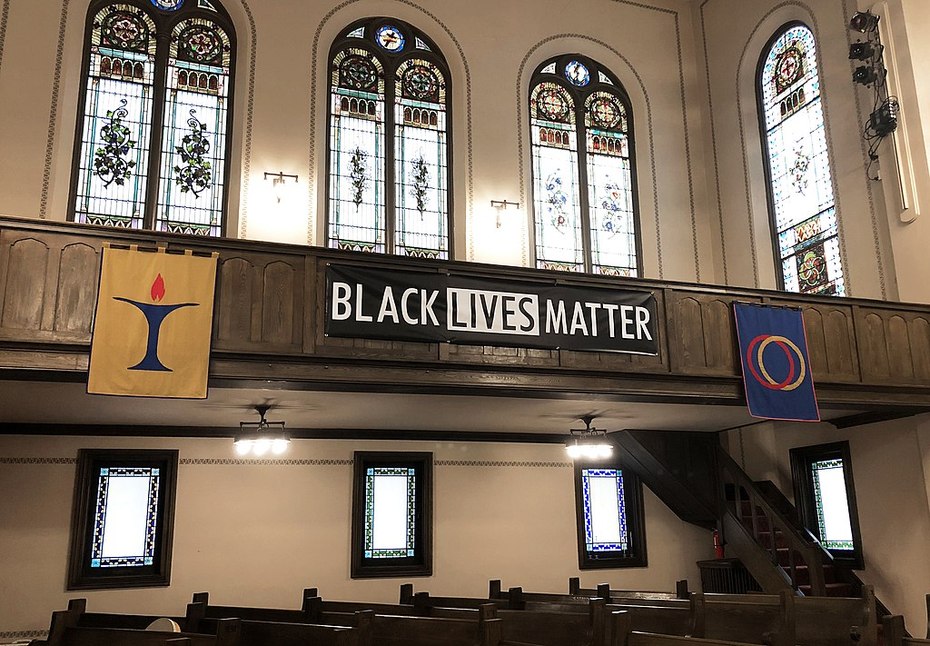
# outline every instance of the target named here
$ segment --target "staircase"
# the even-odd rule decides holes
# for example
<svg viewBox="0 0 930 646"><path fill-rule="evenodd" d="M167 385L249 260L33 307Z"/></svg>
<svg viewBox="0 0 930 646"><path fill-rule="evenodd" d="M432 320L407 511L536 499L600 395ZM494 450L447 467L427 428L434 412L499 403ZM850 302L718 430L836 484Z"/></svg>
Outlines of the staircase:
<svg viewBox="0 0 930 646"><path fill-rule="evenodd" d="M797 594L808 596L861 596L863 584L850 568L834 563L832 556L800 522L792 505L772 483L755 483L709 434L653 431L623 431L610 435L628 457L623 466L631 470L683 520L708 528L717 527L726 545L727 557L737 557L764 593L777 594L783 590L792 590ZM891 613L876 599L879 616Z"/></svg>

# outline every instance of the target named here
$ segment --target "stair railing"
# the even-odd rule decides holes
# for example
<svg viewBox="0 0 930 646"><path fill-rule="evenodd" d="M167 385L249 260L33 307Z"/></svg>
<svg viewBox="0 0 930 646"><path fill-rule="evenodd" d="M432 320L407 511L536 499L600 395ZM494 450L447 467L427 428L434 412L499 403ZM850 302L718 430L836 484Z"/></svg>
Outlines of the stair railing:
<svg viewBox="0 0 930 646"><path fill-rule="evenodd" d="M727 501L723 501L724 511L735 515L740 525L746 527L743 502L747 502L750 508L751 526L747 528L760 548L768 551L771 560L775 567L779 567L777 532L781 533L788 551L787 572L794 590L798 589L797 563L796 555L807 566L812 596L825 596L826 590L823 563L831 557L809 532L803 533L797 530L791 520L769 502L751 479L730 456L721 449L718 456L721 491L722 496L728 485L732 486L735 498L735 509L726 509ZM767 546L762 539L762 530L757 509L765 520L770 537Z"/></svg>

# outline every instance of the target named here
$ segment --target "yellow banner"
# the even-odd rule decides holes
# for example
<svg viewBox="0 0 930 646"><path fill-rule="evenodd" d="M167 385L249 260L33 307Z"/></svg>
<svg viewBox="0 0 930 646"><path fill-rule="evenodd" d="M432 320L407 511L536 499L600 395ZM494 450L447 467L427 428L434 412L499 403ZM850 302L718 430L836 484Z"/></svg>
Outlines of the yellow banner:
<svg viewBox="0 0 930 646"><path fill-rule="evenodd" d="M104 248L92 343L87 393L148 397L187 398L206 398L216 271L216 257L202 257L184 254Z"/></svg>

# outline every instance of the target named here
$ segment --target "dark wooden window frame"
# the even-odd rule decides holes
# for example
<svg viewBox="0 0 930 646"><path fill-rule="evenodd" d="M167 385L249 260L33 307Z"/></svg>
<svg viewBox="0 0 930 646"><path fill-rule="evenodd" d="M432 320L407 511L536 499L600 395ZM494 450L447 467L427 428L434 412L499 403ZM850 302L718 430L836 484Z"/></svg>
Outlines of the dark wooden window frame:
<svg viewBox="0 0 930 646"><path fill-rule="evenodd" d="M229 183L231 164L237 42L233 22L219 0L210 0L217 12L197 7L195 1L188 1L177 11L165 11L157 9L149 2L142 0L97 0L90 3L86 13L81 72L81 83L78 101L71 169L71 181L67 217L74 221L80 171L85 104L88 85L92 32L96 15L106 6L116 4L130 5L147 14L155 23L156 49L152 90L152 115L149 121L151 138L148 159L148 179L145 198L145 215L142 230L154 230L158 200L164 120L164 104L167 91L167 75L171 36L174 28L180 21L200 17L216 23L225 31L230 41L229 83L227 100L225 160L222 170L224 191L220 228L220 237L226 236L230 187Z"/></svg>
<svg viewBox="0 0 930 646"><path fill-rule="evenodd" d="M854 550L842 550L832 549L828 550L836 563L860 570L864 568L862 545L849 445L848 441L794 448L789 450L794 488L795 506L803 526L820 539L814 495L811 465L815 462L838 458L842 459L848 506L854 546Z"/></svg>
<svg viewBox="0 0 930 646"><path fill-rule="evenodd" d="M369 578L411 576L432 576L432 498L433 491L432 468L432 452L377 452L357 451L354 455L351 545L351 578ZM414 556L399 558L364 558L365 507L365 484L366 470L371 467L391 467L414 468L416 472L416 495Z"/></svg>
<svg viewBox="0 0 930 646"><path fill-rule="evenodd" d="M396 226L396 186L395 141L396 120L394 110L396 104L395 79L397 68L408 59L416 57L424 59L437 66L445 77L446 93L446 151L448 260L454 260L454 238L453 197L453 114L452 95L453 87L450 69L439 47L423 32L405 21L389 17L379 16L358 20L345 27L330 48L327 69L326 99L327 103L326 125L324 237L326 246L330 247L330 189L331 165L332 81L334 69L333 64L336 53L348 47L364 49L378 59L382 66L385 85L384 101L385 183L385 253L394 254ZM381 25L392 25L403 31L409 44L399 54L386 51L376 45L372 36ZM364 38L348 37L349 33L360 27L366 28ZM429 47L430 51L414 48L415 38L419 38Z"/></svg>
<svg viewBox="0 0 930 646"><path fill-rule="evenodd" d="M640 480L634 473L617 462L602 464L591 462L576 461L574 468L577 537L579 568L583 570L634 567L647 567L647 558L644 507L642 484ZM624 490L624 500L630 548L625 556L615 552L604 552L596 556L586 550L582 473L585 468L619 469L622 473Z"/></svg>
<svg viewBox="0 0 930 646"><path fill-rule="evenodd" d="M168 586L170 579L178 463L178 450L82 449L78 453L71 527L68 590ZM153 565L103 568L91 568L89 564L89 552L93 539L97 478L100 468L117 466L140 467L159 467L161 478L154 559Z"/></svg>
<svg viewBox="0 0 930 646"><path fill-rule="evenodd" d="M611 92L619 97L627 112L629 157L630 166L633 216L635 231L637 277L642 277L643 271L642 244L634 131L634 116L629 96L617 77L604 66L583 54L573 53L550 58L538 66L531 77L527 96L527 108L534 89L540 82L554 82L568 91L574 103L574 113L577 142L576 160L578 167L579 193L584 264L584 273L592 274L592 265L589 199L589 191L587 173L587 147L584 102L591 93L601 90ZM530 199L530 232L534 266L538 264L536 241L535 180L532 176L532 115L528 114L530 153L530 168L531 180L529 188ZM577 87L567 81L559 72L570 60L579 60L591 71L591 82L583 88ZM556 73L542 73L543 68L556 62ZM598 76L599 71L604 73L614 84L601 82Z"/></svg>

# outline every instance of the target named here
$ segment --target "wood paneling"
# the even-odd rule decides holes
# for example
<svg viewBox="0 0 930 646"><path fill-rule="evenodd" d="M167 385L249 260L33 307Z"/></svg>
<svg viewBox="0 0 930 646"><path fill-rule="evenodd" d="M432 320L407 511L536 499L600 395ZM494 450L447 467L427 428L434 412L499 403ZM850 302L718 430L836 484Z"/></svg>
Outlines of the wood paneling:
<svg viewBox="0 0 930 646"><path fill-rule="evenodd" d="M550 389L561 383L566 390L675 397L739 399L740 373L732 305L734 301L769 303L802 308L809 342L811 368L820 390L834 385L834 402L849 406L900 403L914 397L930 403L930 307L861 300L787 295L767 291L572 275L571 282L583 287L650 289L657 296L659 355L647 356L610 353L326 337L324 328L326 291L325 266L330 262L396 269L408 268L537 283L542 271L349 253L332 250L223 239L207 240L172 235L0 218L0 368L72 370L85 366L96 298L101 249L108 242L219 252L212 362L235 360L237 378L263 379L270 375L314 382L321 374L351 384L355 370L366 373L366 383L387 383L394 370L404 369L405 386L443 382L443 387L488 388ZM409 370L419 371L423 380L410 378ZM46 364L53 348L59 359Z"/></svg>
<svg viewBox="0 0 930 646"><path fill-rule="evenodd" d="M692 375L725 376L739 376L736 335L732 312L732 298L718 295L707 295L689 292L679 293L670 290L667 322L672 371Z"/></svg>
<svg viewBox="0 0 930 646"><path fill-rule="evenodd" d="M812 372L816 382L855 383L860 380L852 306L818 303L816 304L804 304L802 308ZM793 306L799 305L783 299L767 301L778 305Z"/></svg>

